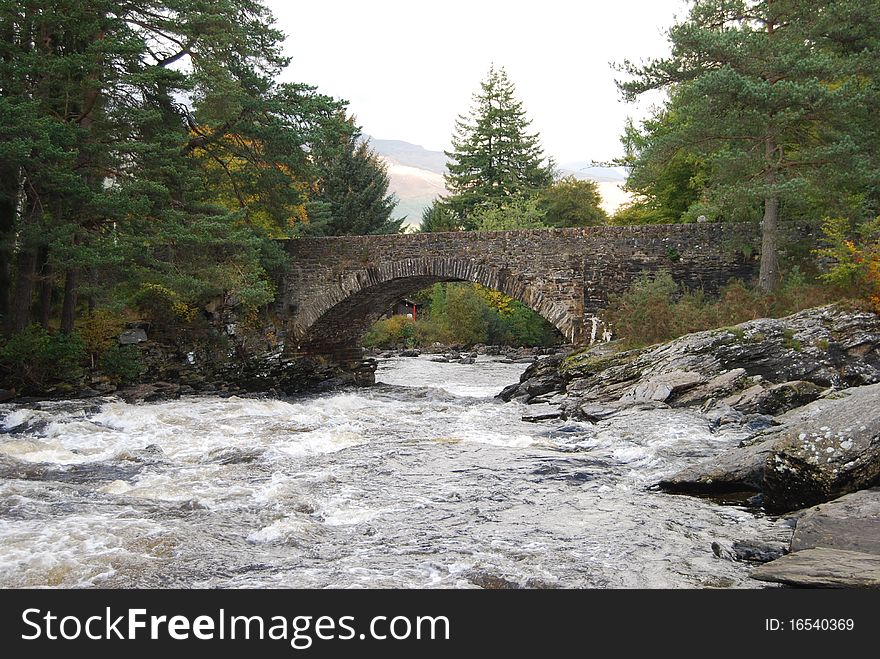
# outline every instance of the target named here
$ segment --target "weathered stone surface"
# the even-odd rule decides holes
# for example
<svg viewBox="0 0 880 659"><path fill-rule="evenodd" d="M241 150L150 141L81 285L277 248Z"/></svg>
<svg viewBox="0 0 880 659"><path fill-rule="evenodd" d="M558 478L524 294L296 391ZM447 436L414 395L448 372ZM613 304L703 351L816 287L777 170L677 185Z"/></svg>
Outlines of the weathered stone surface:
<svg viewBox="0 0 880 659"><path fill-rule="evenodd" d="M605 306L609 294L622 292L643 272L669 271L676 280L687 287L714 290L734 277L747 278L755 272L756 253L746 258L740 250L730 248L731 243L757 244L757 226L724 224L594 227L490 232L461 232L374 236L353 236L297 239L286 242L291 264L281 284L277 312L289 319L286 332L290 350L326 354L356 346L370 324L397 300L439 281L471 281L498 290L526 304L551 322L572 343L581 344L590 338L590 316Z"/></svg>
<svg viewBox="0 0 880 659"><path fill-rule="evenodd" d="M145 330L140 328L126 330L121 333L118 340L121 345L132 345L144 342L148 340Z"/></svg>
<svg viewBox="0 0 880 659"><path fill-rule="evenodd" d="M692 388L704 380L703 376L699 373L691 371L676 371L662 373L639 382L635 387L623 395L620 400L625 402L650 400L662 402L667 401L672 395Z"/></svg>
<svg viewBox="0 0 880 659"><path fill-rule="evenodd" d="M874 554L880 556L880 488L852 493L810 509L798 519L797 524L791 543L791 551L799 551L820 547Z"/></svg>
<svg viewBox="0 0 880 659"><path fill-rule="evenodd" d="M755 563L766 563L780 558L788 553L788 549L783 544L776 542L768 542L753 540L748 541L734 541L732 547L733 552L737 560Z"/></svg>
<svg viewBox="0 0 880 659"><path fill-rule="evenodd" d="M751 573L752 578L763 581L776 582L794 586L838 588L860 587L880 588L880 555L826 548L813 548L791 553L757 568Z"/></svg>
<svg viewBox="0 0 880 659"><path fill-rule="evenodd" d="M666 491L682 493L716 493L746 491L761 491L766 463L773 450L775 440L772 439L749 446L733 448L715 457L691 466L660 482L659 486Z"/></svg>
<svg viewBox="0 0 880 659"><path fill-rule="evenodd" d="M848 389L837 396L813 402L781 417L785 425L774 445L765 470L762 488L768 510L780 512L804 508L880 482L880 384Z"/></svg>
<svg viewBox="0 0 880 659"><path fill-rule="evenodd" d="M744 422L753 414L779 414L815 399L829 388L847 388L880 382L880 318L875 314L847 309L833 305L804 311L782 319L761 319L744 323L733 328L694 333L661 345L608 355L589 350L571 355L558 367L568 399L560 405L564 415L575 418L584 405L652 399L660 400L674 407L702 405L707 413L714 405L742 412ZM524 372L521 383L539 377L549 380L553 375L539 362Z"/></svg>
<svg viewBox="0 0 880 659"><path fill-rule="evenodd" d="M744 413L771 414L777 414L782 413L816 400L822 393L824 388L813 383L799 380L770 385L767 389L761 385L756 385L736 396L727 397L723 402Z"/></svg>

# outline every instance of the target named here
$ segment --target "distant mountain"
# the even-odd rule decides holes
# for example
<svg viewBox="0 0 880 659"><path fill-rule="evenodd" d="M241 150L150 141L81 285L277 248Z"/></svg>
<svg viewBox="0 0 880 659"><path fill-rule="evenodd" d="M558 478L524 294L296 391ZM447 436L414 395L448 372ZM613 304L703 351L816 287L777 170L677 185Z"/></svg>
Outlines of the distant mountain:
<svg viewBox="0 0 880 659"><path fill-rule="evenodd" d="M561 164L557 167L563 175L573 175L580 179L593 180L597 182L615 182L624 183L627 177L625 169L620 167L612 167L596 166L593 162L587 161L574 161Z"/></svg>
<svg viewBox="0 0 880 659"><path fill-rule="evenodd" d="M448 159L443 152L428 150L421 146L398 140L386 140L365 136L375 151L387 165L390 182L390 190L397 195L399 202L394 214L396 218L406 217L405 225L415 227L420 224L422 211L439 196L448 194L443 177ZM612 213L621 205L630 199L630 195L621 188L627 176L622 168L597 166L587 161L566 162L558 168L561 175L597 181L603 200L603 206L607 212Z"/></svg>
<svg viewBox="0 0 880 659"><path fill-rule="evenodd" d="M395 161L400 164L425 170L442 175L446 172L447 157L442 151L430 151L421 146L398 140L384 140L368 137L373 149L379 154Z"/></svg>

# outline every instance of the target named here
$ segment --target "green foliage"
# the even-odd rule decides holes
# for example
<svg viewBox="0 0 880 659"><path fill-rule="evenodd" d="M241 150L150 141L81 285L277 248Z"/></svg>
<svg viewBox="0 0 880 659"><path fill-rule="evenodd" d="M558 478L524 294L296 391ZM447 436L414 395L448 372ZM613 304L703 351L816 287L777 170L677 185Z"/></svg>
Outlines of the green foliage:
<svg viewBox="0 0 880 659"><path fill-rule="evenodd" d="M602 225L608 223L608 215L601 206L602 199L596 182L588 180L580 180L570 175L557 181L537 194L537 205L545 214L542 222L551 227L574 227Z"/></svg>
<svg viewBox="0 0 880 659"><path fill-rule="evenodd" d="M21 392L38 392L53 383L74 381L83 375L82 365L86 356L85 346L77 334L63 334L51 335L44 329L36 325L31 325L25 330L9 338L0 350L0 364L5 374L4 380Z"/></svg>
<svg viewBox="0 0 880 659"><path fill-rule="evenodd" d="M419 227L419 231L424 233L431 232L439 232L458 231L463 228L456 214L445 204L439 200L434 200L430 206L424 209Z"/></svg>
<svg viewBox="0 0 880 659"><path fill-rule="evenodd" d="M106 349L100 357L99 366L100 371L111 378L117 383L126 384L137 381L142 371L142 366L138 350L133 345L123 346L116 344Z"/></svg>
<svg viewBox="0 0 880 659"><path fill-rule="evenodd" d="M386 167L366 141L361 139L356 129L352 126L352 135L322 158L318 158L321 170L318 192L314 200L324 204L329 213L329 220L324 223L322 230L323 235L359 235L399 233L404 219L392 219L392 214L398 202L394 195L388 193L389 181Z"/></svg>
<svg viewBox="0 0 880 659"><path fill-rule="evenodd" d="M500 206L519 196L530 196L550 185L553 179L553 164L545 162L538 134L529 133L530 122L521 102L516 99L514 86L504 70L492 67L475 95L469 116L459 116L452 142L453 150L446 155L450 158L445 184L452 194L444 201L462 221L466 229L474 228L469 217L481 205Z"/></svg>
<svg viewBox="0 0 880 659"><path fill-rule="evenodd" d="M880 313L880 218L862 223L855 227L846 218L829 218L822 227L825 245L815 252L818 256L831 262L828 270L822 275L822 279L846 295L866 301L876 312Z"/></svg>
<svg viewBox="0 0 880 659"><path fill-rule="evenodd" d="M84 348L90 355L95 356L105 351L113 345L126 325L126 319L121 315L109 309L98 309L82 320L78 327L78 332L83 342Z"/></svg>
<svg viewBox="0 0 880 659"><path fill-rule="evenodd" d="M863 214L877 201L876 189L880 180L880 127L872 113L880 97L880 0L861 2L826 0L695 0L686 19L669 30L672 56L639 66L627 62L621 67L630 77L618 85L630 101L647 91L661 89L670 93L666 105L638 131L630 129L626 135L634 174L631 188L645 195L644 218L677 220L700 206L710 219L764 221L759 286L769 293L779 281L778 221L842 214L836 207Z"/></svg>
<svg viewBox="0 0 880 659"><path fill-rule="evenodd" d="M89 306L116 306L144 283L160 284L193 306L221 293L247 307L260 307L274 299L273 278L281 264L277 239L295 236L306 225L308 204L321 176L317 154L328 154L351 137L354 128L345 118L345 105L303 84L278 82L289 60L281 53L282 34L274 26L270 11L256 0L151 0L145 3L0 1L0 239L0 269L11 259L18 272L11 297L7 281L0 278L0 301L13 300L12 318L4 318L15 332L24 329L33 314L33 264L38 253L55 275L48 283L63 289L62 329L70 332L79 294L89 296Z"/></svg>
<svg viewBox="0 0 880 659"><path fill-rule="evenodd" d="M182 322L189 322L195 317L196 311L181 301L177 293L163 286L156 284L144 284L130 300L131 305L140 312L145 320L155 327L161 330L171 331Z"/></svg>
<svg viewBox="0 0 880 659"><path fill-rule="evenodd" d="M480 343L496 345L531 346L548 346L560 343L560 334L549 322L518 301L475 284L456 283L452 284L438 284L415 295L427 301L426 312L420 313L417 322L405 316L395 316L377 321L364 338L364 345L368 347L429 346L435 343L450 345L472 345Z"/></svg>
<svg viewBox="0 0 880 659"><path fill-rule="evenodd" d="M414 322L411 318L401 315L397 315L386 319L380 319L373 324L363 339L363 346L368 347L397 347L408 346L412 344L412 338L415 333Z"/></svg>
<svg viewBox="0 0 880 659"><path fill-rule="evenodd" d="M494 206L489 204L478 206L471 216L471 222L478 231L497 231L523 229L548 228L544 221L548 211L540 208L537 198L515 198L499 206Z"/></svg>

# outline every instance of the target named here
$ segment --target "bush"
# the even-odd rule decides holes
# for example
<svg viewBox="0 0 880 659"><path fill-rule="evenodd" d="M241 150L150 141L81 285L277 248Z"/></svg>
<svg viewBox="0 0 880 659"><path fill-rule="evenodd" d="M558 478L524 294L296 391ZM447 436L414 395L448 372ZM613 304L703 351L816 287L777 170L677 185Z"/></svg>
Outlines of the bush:
<svg viewBox="0 0 880 659"><path fill-rule="evenodd" d="M83 341L85 350L94 358L104 352L114 344L126 325L126 320L123 316L108 309L98 309L86 317L83 321L79 323L78 332Z"/></svg>
<svg viewBox="0 0 880 659"><path fill-rule="evenodd" d="M836 297L831 290L808 280L798 268L793 268L785 277L776 293L768 296L746 286L742 281L734 280L722 289L717 298L709 298L701 291L681 291L668 272L639 277L624 294L611 296L607 307L600 316L612 326L613 333L629 346L644 346L671 340L688 333L732 325L762 317L781 317L808 308L828 303Z"/></svg>
<svg viewBox="0 0 880 659"><path fill-rule="evenodd" d="M816 251L819 256L831 261L831 266L821 278L842 293L867 302L875 312L880 313L880 218L862 224L853 228L848 220L841 218L832 218L825 221L822 229L826 246Z"/></svg>
<svg viewBox="0 0 880 659"><path fill-rule="evenodd" d="M140 376L142 367L138 350L132 345L123 346L118 345L112 345L103 352L99 360L99 367L102 373L110 377L118 384L126 384L136 381Z"/></svg>
<svg viewBox="0 0 880 659"><path fill-rule="evenodd" d="M363 344L367 347L399 347L414 344L412 339L415 334L415 323L411 318L401 315L397 315L390 318L377 320L364 337Z"/></svg>
<svg viewBox="0 0 880 659"><path fill-rule="evenodd" d="M31 325L24 331L11 337L0 350L0 363L5 373L5 379L10 386L22 391L39 391L47 387L50 383L65 382L74 382L83 376L82 365L86 358L86 352L82 339L76 334L64 334L52 335L38 325Z"/></svg>
<svg viewBox="0 0 880 659"><path fill-rule="evenodd" d="M130 300L131 305L140 312L144 319L152 325L163 327L173 327L182 322L190 322L195 318L197 310L181 301L177 293L161 285L148 283L143 285Z"/></svg>

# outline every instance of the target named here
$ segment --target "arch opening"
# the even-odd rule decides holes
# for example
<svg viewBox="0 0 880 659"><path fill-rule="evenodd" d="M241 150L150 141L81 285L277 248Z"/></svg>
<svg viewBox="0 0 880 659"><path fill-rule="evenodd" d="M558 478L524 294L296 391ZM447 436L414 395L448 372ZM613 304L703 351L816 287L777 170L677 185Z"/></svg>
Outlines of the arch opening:
<svg viewBox="0 0 880 659"><path fill-rule="evenodd" d="M454 272L440 272L384 277L379 272L367 270L354 274L326 290L324 308L312 309L310 315L315 319L303 318L298 338L297 352L336 355L360 349L362 339L373 323L384 315L397 302L437 283L448 282L466 282L477 283L488 289L497 291L520 302L543 318L556 329L564 340L571 340L572 322L568 309L554 300L548 300L528 287L500 270L484 268L463 271L461 265L453 265Z"/></svg>

